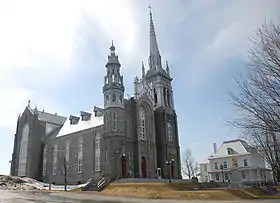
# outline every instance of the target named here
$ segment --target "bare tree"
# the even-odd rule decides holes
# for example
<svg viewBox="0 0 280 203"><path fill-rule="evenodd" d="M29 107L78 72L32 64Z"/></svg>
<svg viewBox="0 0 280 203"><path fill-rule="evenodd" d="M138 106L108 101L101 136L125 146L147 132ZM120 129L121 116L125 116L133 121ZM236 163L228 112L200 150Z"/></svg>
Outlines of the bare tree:
<svg viewBox="0 0 280 203"><path fill-rule="evenodd" d="M248 53L250 61L248 65L248 73L243 77L235 77L238 86L239 92L230 94L232 103L238 110L238 117L231 122L234 126L242 130L244 135L258 148L259 152L263 154L267 162L270 166L274 173L276 180L280 182L279 140L278 140L280 133L280 26L273 23L264 23L257 31L255 37L251 38L251 43L252 45Z"/></svg>
<svg viewBox="0 0 280 203"><path fill-rule="evenodd" d="M183 173L190 179L196 176L199 170L199 164L196 162L195 161L193 155L192 157L192 152L191 150L187 148L183 154L182 159L182 166L181 168Z"/></svg>
<svg viewBox="0 0 280 203"><path fill-rule="evenodd" d="M67 161L65 157L63 157L62 168L62 174L64 177L64 190L67 191L67 186L68 182L67 181L69 173L69 161Z"/></svg>

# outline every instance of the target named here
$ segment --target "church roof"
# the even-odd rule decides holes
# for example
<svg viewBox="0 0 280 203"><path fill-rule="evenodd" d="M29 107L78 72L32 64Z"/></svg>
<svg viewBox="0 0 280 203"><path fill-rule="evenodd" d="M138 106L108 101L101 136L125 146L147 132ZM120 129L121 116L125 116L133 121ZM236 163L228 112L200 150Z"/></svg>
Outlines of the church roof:
<svg viewBox="0 0 280 203"><path fill-rule="evenodd" d="M66 117L60 116L58 115L45 112L39 111L38 118L38 120L48 123L50 123L59 125L63 125L65 123L66 119Z"/></svg>
<svg viewBox="0 0 280 203"><path fill-rule="evenodd" d="M104 121L103 120L103 115L101 116L96 116L93 114L91 114L91 116L89 120L82 120L81 118L77 124L70 124L70 120L69 119L71 115L68 117L67 118L57 136L58 137L67 135L84 130L103 125ZM84 111L89 113L94 112L94 108L93 110L86 111ZM80 113L75 116L80 117Z"/></svg>

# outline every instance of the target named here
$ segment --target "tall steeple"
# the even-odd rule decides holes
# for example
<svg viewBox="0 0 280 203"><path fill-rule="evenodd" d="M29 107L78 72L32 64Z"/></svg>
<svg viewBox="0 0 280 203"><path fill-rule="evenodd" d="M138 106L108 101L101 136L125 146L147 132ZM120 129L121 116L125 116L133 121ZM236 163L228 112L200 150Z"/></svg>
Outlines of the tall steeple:
<svg viewBox="0 0 280 203"><path fill-rule="evenodd" d="M161 58L157 43L157 41L155 31L152 15L151 7L149 5L150 11L150 50L149 63L150 69L156 70L160 70L162 68L161 65Z"/></svg>

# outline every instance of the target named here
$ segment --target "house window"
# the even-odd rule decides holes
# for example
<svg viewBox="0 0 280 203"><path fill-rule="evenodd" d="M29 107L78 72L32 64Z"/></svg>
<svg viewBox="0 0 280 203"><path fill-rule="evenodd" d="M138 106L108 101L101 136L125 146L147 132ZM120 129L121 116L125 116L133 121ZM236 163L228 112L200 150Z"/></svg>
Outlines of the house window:
<svg viewBox="0 0 280 203"><path fill-rule="evenodd" d="M215 163L214 164L215 169L218 169L218 165L219 164Z"/></svg>
<svg viewBox="0 0 280 203"><path fill-rule="evenodd" d="M207 172L207 167L208 166L204 165L204 171Z"/></svg>
<svg viewBox="0 0 280 203"><path fill-rule="evenodd" d="M223 164L223 168L227 168L227 162L224 162Z"/></svg>
<svg viewBox="0 0 280 203"><path fill-rule="evenodd" d="M78 153L78 173L82 173L83 158L83 138L81 137L79 138Z"/></svg>
<svg viewBox="0 0 280 203"><path fill-rule="evenodd" d="M116 102L116 94L113 94L112 97L112 102Z"/></svg>
<svg viewBox="0 0 280 203"><path fill-rule="evenodd" d="M113 131L116 131L117 129L117 118L116 113L113 113L112 115L112 119Z"/></svg>
<svg viewBox="0 0 280 203"><path fill-rule="evenodd" d="M43 176L47 175L46 174L46 170L47 160L47 146L44 147L43 158Z"/></svg>
<svg viewBox="0 0 280 203"><path fill-rule="evenodd" d="M219 174L216 174L216 180L219 180Z"/></svg>
<svg viewBox="0 0 280 203"><path fill-rule="evenodd" d="M227 151L228 155L232 155L233 153L233 149L231 148L227 148Z"/></svg>
<svg viewBox="0 0 280 203"><path fill-rule="evenodd" d="M168 133L168 138L169 142L172 142L173 141L172 128L171 124L169 123L167 123L167 133L168 131L167 135Z"/></svg>
<svg viewBox="0 0 280 203"><path fill-rule="evenodd" d="M229 173L225 173L225 179L228 180L229 179L228 174Z"/></svg>
<svg viewBox="0 0 280 203"><path fill-rule="evenodd" d="M244 165L245 167L249 165L248 164L247 159L244 159Z"/></svg>
<svg viewBox="0 0 280 203"><path fill-rule="evenodd" d="M95 171L100 171L100 140L101 138L99 132L96 136L95 141Z"/></svg>
<svg viewBox="0 0 280 203"><path fill-rule="evenodd" d="M245 171L242 171L242 179L246 179L246 176Z"/></svg>
<svg viewBox="0 0 280 203"><path fill-rule="evenodd" d="M139 117L140 123L140 132L141 138L142 140L146 140L145 124L145 112L143 108L140 109L140 116L139 114L140 119Z"/></svg>
<svg viewBox="0 0 280 203"><path fill-rule="evenodd" d="M57 167L57 157L58 149L57 144L54 145L53 156L53 175L56 175Z"/></svg>

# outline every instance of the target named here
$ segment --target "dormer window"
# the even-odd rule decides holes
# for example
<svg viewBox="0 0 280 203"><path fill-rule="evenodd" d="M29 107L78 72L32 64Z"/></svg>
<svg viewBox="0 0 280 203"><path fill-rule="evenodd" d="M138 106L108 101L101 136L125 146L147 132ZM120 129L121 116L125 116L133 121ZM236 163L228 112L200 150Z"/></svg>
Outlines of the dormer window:
<svg viewBox="0 0 280 203"><path fill-rule="evenodd" d="M80 113L82 121L86 121L90 120L91 116L91 113L86 112L82 111Z"/></svg>
<svg viewBox="0 0 280 203"><path fill-rule="evenodd" d="M95 106L94 107L94 111L93 109L95 116L95 117L99 117L103 116L103 109L99 107Z"/></svg>
<svg viewBox="0 0 280 203"><path fill-rule="evenodd" d="M71 125L78 124L80 117L74 116L72 115L71 114L69 118L70 122Z"/></svg>

